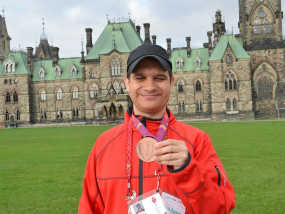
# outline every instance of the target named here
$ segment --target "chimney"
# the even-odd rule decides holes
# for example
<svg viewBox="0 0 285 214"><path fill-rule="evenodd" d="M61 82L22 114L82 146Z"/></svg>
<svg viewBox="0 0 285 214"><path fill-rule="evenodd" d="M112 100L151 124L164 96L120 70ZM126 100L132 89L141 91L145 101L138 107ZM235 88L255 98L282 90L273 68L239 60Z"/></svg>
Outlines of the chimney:
<svg viewBox="0 0 285 214"><path fill-rule="evenodd" d="M154 45L156 45L156 35L152 35L153 46Z"/></svg>
<svg viewBox="0 0 285 214"><path fill-rule="evenodd" d="M212 41L212 31L208 31L207 33L208 39L208 48L211 49L212 49L213 46Z"/></svg>
<svg viewBox="0 0 285 214"><path fill-rule="evenodd" d="M33 53L33 48L31 47L27 47L27 63L30 65L32 63Z"/></svg>
<svg viewBox="0 0 285 214"><path fill-rule="evenodd" d="M52 55L53 65L54 65L58 64L59 56L59 48L57 47L53 47L52 50Z"/></svg>
<svg viewBox="0 0 285 214"><path fill-rule="evenodd" d="M151 43L150 36L150 23L144 23L145 38L144 44L145 43Z"/></svg>
<svg viewBox="0 0 285 214"><path fill-rule="evenodd" d="M171 38L168 38L166 39L167 43L167 52L170 57L171 53Z"/></svg>
<svg viewBox="0 0 285 214"><path fill-rule="evenodd" d="M191 37L186 37L187 49L187 56L190 57L191 55L191 46L190 45Z"/></svg>
<svg viewBox="0 0 285 214"><path fill-rule="evenodd" d="M140 32L141 28L138 24L136 27L136 30L139 36L140 36Z"/></svg>
<svg viewBox="0 0 285 214"><path fill-rule="evenodd" d="M83 64L85 63L84 52L82 49L81 54L81 58L80 63Z"/></svg>
<svg viewBox="0 0 285 214"><path fill-rule="evenodd" d="M85 29L86 33L86 48L87 54L88 54L90 50L93 46L92 41L92 28L87 28Z"/></svg>

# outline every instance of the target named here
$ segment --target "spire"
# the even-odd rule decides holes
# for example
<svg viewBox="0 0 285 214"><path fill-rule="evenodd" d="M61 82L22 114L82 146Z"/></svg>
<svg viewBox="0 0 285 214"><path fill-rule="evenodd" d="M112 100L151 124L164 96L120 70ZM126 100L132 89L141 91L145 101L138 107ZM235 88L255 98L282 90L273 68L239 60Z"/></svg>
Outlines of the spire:
<svg viewBox="0 0 285 214"><path fill-rule="evenodd" d="M48 40L47 37L46 33L45 32L45 22L43 17L42 19L42 33L40 37L40 40Z"/></svg>

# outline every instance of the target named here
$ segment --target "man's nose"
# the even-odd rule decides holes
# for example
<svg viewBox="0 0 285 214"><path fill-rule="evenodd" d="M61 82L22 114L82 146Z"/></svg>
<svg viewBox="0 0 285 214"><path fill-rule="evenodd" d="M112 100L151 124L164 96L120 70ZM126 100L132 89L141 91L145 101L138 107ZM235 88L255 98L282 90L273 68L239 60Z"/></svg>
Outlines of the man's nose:
<svg viewBox="0 0 285 214"><path fill-rule="evenodd" d="M145 82L145 89L147 90L151 90L155 89L155 81L151 78L147 78Z"/></svg>

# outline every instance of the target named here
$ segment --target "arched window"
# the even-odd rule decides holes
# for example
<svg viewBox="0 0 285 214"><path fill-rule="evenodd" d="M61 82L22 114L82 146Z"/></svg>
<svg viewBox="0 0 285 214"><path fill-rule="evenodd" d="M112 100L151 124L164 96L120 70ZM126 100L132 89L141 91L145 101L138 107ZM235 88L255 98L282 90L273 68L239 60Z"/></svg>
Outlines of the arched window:
<svg viewBox="0 0 285 214"><path fill-rule="evenodd" d="M92 68L90 71L90 79L94 79L96 76L95 72Z"/></svg>
<svg viewBox="0 0 285 214"><path fill-rule="evenodd" d="M73 77L77 75L78 74L77 67L76 69L75 65L73 65L71 71Z"/></svg>
<svg viewBox="0 0 285 214"><path fill-rule="evenodd" d="M9 113L7 109L5 115L5 120L8 121L9 121Z"/></svg>
<svg viewBox="0 0 285 214"><path fill-rule="evenodd" d="M74 87L72 93L72 98L74 99L78 99L78 91L79 91L77 87Z"/></svg>
<svg viewBox="0 0 285 214"><path fill-rule="evenodd" d="M271 33L271 26L270 22L266 19L264 23L264 32L267 34Z"/></svg>
<svg viewBox="0 0 285 214"><path fill-rule="evenodd" d="M233 100L233 111L238 111L237 105L237 101L235 97Z"/></svg>
<svg viewBox="0 0 285 214"><path fill-rule="evenodd" d="M202 88L201 83L199 80L197 80L195 86L196 93L197 92L201 92Z"/></svg>
<svg viewBox="0 0 285 214"><path fill-rule="evenodd" d="M178 92L183 92L184 90L184 82L181 80L179 80L178 83L177 87L178 85Z"/></svg>
<svg viewBox="0 0 285 214"><path fill-rule="evenodd" d="M261 99L272 99L273 97L273 84L274 84L273 80L269 77L263 76L265 77L260 78L258 81L258 98Z"/></svg>
<svg viewBox="0 0 285 214"><path fill-rule="evenodd" d="M89 95L90 99L93 99L98 96L98 87L96 83L92 83L94 84L90 85L89 90Z"/></svg>
<svg viewBox="0 0 285 214"><path fill-rule="evenodd" d="M233 88L233 83L232 79L229 79L229 90L232 90Z"/></svg>
<svg viewBox="0 0 285 214"><path fill-rule="evenodd" d="M226 111L231 111L231 102L229 98L227 98L226 101Z"/></svg>
<svg viewBox="0 0 285 214"><path fill-rule="evenodd" d="M178 58L176 61L176 66L177 70L182 70L184 66L184 60L182 58Z"/></svg>
<svg viewBox="0 0 285 214"><path fill-rule="evenodd" d="M253 16L255 20L253 20L253 32L256 34L264 34L262 33L268 34L272 32L272 23L274 19L274 14L272 14L271 10L268 8L262 5L254 12Z"/></svg>
<svg viewBox="0 0 285 214"><path fill-rule="evenodd" d="M60 87L57 91L56 96L57 100L62 100L62 90Z"/></svg>
<svg viewBox="0 0 285 214"><path fill-rule="evenodd" d="M18 95L16 91L14 91L13 95L13 99L14 103L18 103Z"/></svg>
<svg viewBox="0 0 285 214"><path fill-rule="evenodd" d="M197 100L195 105L196 107L196 113L199 113L203 111L203 104L201 100Z"/></svg>
<svg viewBox="0 0 285 214"><path fill-rule="evenodd" d="M225 91L228 91L229 89L228 82L229 81L225 80Z"/></svg>
<svg viewBox="0 0 285 214"><path fill-rule="evenodd" d="M8 92L6 92L5 101L5 103L10 103L11 101L10 93Z"/></svg>
<svg viewBox="0 0 285 214"><path fill-rule="evenodd" d="M225 74L225 91L228 91L237 90L237 80L235 74L231 72L229 72Z"/></svg>
<svg viewBox="0 0 285 214"><path fill-rule="evenodd" d="M111 69L112 76L117 76L121 74L121 69L119 60L117 58L113 58L112 60Z"/></svg>
<svg viewBox="0 0 285 214"><path fill-rule="evenodd" d="M45 72L43 68L41 68L39 72L40 79L43 80L44 80L45 76Z"/></svg>
<svg viewBox="0 0 285 214"><path fill-rule="evenodd" d="M40 93L41 102L42 101L46 101L46 92L43 88Z"/></svg>
<svg viewBox="0 0 285 214"><path fill-rule="evenodd" d="M56 66L55 68L55 72L57 77L60 77L62 74L61 70L59 66Z"/></svg>
<svg viewBox="0 0 285 214"><path fill-rule="evenodd" d="M180 101L178 104L178 113L181 113L182 111L182 103Z"/></svg>
<svg viewBox="0 0 285 214"><path fill-rule="evenodd" d="M20 120L20 112L17 108L16 116L16 120Z"/></svg>
<svg viewBox="0 0 285 214"><path fill-rule="evenodd" d="M254 33L256 34L260 34L261 32L261 25L259 20L256 20L253 26Z"/></svg>

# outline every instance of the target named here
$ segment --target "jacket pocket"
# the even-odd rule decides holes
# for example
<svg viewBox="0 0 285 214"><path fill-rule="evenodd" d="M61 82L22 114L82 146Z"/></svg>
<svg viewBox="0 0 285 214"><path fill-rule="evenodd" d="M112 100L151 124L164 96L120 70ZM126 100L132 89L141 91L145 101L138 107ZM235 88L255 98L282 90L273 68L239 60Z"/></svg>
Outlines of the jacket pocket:
<svg viewBox="0 0 285 214"><path fill-rule="evenodd" d="M219 169L217 165L215 167L217 174L217 179L218 177L217 182L218 186L221 186L221 174Z"/></svg>

